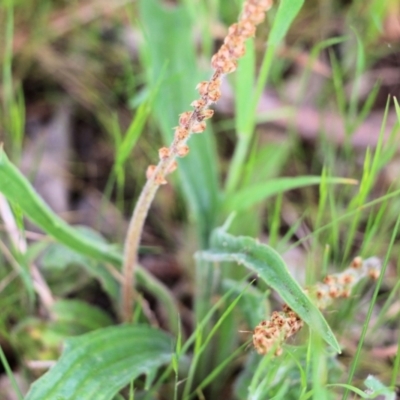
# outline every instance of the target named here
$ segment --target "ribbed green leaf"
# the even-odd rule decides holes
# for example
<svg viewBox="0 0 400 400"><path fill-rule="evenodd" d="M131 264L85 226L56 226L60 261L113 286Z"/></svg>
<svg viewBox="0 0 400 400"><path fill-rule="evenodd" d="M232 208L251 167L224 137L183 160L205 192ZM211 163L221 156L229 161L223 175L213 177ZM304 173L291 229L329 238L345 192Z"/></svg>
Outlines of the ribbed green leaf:
<svg viewBox="0 0 400 400"><path fill-rule="evenodd" d="M147 326L126 325L98 330L66 341L65 349L59 361L46 374L33 384L25 400L78 400L82 399L109 400L122 388L132 380L143 374L148 374L171 361L173 349L172 337L161 331Z"/></svg>
<svg viewBox="0 0 400 400"><path fill-rule="evenodd" d="M204 80L197 68L196 51L189 14L184 6L174 7L166 7L158 0L141 0L140 5L141 20L146 34L145 54L149 73L148 79L151 86L160 85L155 99L153 114L161 130L166 146L173 140L173 127L177 125L179 116L182 112L191 110L190 103L199 97L195 87L199 81ZM213 138L209 129L202 134L193 136L190 140L190 153L188 157L179 161L178 172L180 176L183 189L189 208L195 219L202 245L205 245L213 228L218 198L218 189L216 167L217 158ZM160 84L159 79L160 75L166 76ZM156 148L153 155L157 157Z"/></svg>
<svg viewBox="0 0 400 400"><path fill-rule="evenodd" d="M55 321L52 325L53 329L65 332L70 336L85 333L110 326L113 324L112 318L101 309L80 300L72 299L62 299L64 300L59 300L53 304L51 310L54 316Z"/></svg>
<svg viewBox="0 0 400 400"><path fill-rule="evenodd" d="M268 246L260 243L249 237L235 237L227 233L221 228L215 230L212 236L212 250L201 252L199 256L209 261L220 262L234 262L247 268L257 273L259 277L275 290L288 305L293 310L308 324L311 329L319 333L336 351L340 352L340 348L332 331L324 318L318 309L290 274L283 260L277 252Z"/></svg>

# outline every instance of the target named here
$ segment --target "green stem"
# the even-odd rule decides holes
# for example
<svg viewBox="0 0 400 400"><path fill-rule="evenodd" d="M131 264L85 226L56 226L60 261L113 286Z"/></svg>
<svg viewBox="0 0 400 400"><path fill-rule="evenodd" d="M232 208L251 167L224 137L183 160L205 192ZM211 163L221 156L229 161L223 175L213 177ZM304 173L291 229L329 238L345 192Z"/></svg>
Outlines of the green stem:
<svg viewBox="0 0 400 400"><path fill-rule="evenodd" d="M6 358L2 348L0 345L0 359L6 372L12 386L14 390L17 395L19 400L23 400L25 398L24 397L16 381L8 362L7 358Z"/></svg>

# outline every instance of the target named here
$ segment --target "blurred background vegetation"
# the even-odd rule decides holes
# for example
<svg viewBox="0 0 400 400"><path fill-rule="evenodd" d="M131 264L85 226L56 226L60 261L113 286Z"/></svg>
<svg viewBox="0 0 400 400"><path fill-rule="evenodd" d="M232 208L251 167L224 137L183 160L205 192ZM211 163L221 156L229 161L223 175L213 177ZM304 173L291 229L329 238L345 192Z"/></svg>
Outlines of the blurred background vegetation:
<svg viewBox="0 0 400 400"><path fill-rule="evenodd" d="M183 327L188 333L194 328L192 318L194 251L207 247L210 231L224 221L230 211L238 210L232 232L257 237L277 248L302 286L320 280L327 272L343 270L355 255L381 257L387 267L355 376L359 385L371 373L390 386L400 383L393 373L399 369L400 272L398 221L400 206L399 110L393 98L400 96L400 2L396 0L307 0L285 38L274 53L254 118L249 105L277 7L272 9L236 73L224 80L222 98L215 106L216 114L206 134L192 139L190 156L183 160L170 185L161 188L154 203L143 234L140 264L171 289L180 306ZM84 225L88 236L99 234L120 246L137 196L143 185L147 166L156 161L158 148L169 143L180 112L188 110L190 102L196 98L195 84L211 75L209 60L240 12L242 1L208 0L155 1L107 0L64 1L60 0L0 0L0 48L1 82L0 139L9 158L22 170L52 209L72 225ZM92 272L91 261L54 244L34 226L24 222L17 207L12 210L19 228L23 227L29 246L25 259L10 245L4 208L0 220L0 344L23 389L43 371L41 361L57 359L61 339L116 322L115 306L101 276ZM346 380L374 288L367 285L327 314L345 350L333 368L337 382ZM61 303L54 311L55 322L49 327L43 295L48 289L51 301L69 298L97 307L87 311L88 318L76 317L86 310ZM144 313L165 327L165 317L156 298L143 291ZM24 276L33 261L43 282L41 295L34 297ZM8 379L0 367L0 398L13 399ZM314 182L307 180L293 191L290 178L302 176L320 177ZM355 179L359 184L328 185L332 177ZM242 323L235 322L232 342L240 343L246 338L238 332ZM230 377L238 375L245 363L242 359L234 363ZM232 381L226 376L224 391L232 392ZM243 386L235 389L237 397L241 398ZM265 188L273 186L272 195Z"/></svg>

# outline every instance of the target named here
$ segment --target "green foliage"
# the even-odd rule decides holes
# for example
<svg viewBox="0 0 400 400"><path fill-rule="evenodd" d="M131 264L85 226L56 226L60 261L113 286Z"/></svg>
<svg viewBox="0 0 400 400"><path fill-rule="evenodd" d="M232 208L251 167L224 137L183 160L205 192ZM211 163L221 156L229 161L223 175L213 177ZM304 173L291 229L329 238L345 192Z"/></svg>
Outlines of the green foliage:
<svg viewBox="0 0 400 400"><path fill-rule="evenodd" d="M391 370L378 371L383 383L371 376L365 380L366 392L353 378L365 373L362 366L364 342L375 343L386 327L398 325L399 313L391 310L398 297L400 265L395 260L398 253L399 193L397 181L382 194L384 168L397 156L400 106L394 97L394 110L399 120L388 137L387 123L394 115L388 98L377 143L363 151L354 149L352 141L356 132L376 110L382 87L377 81L363 98L361 94L366 74L382 53L391 52L382 41L385 18L397 8L396 0L352 1L345 10L330 0L321 9L303 0L280 0L268 14L269 28L264 55L258 53L264 44L257 38L246 43L247 52L233 78L234 120L218 120L219 127L233 127L236 143L231 155L229 131L221 132L224 156L232 156L229 166L217 153L213 127L209 123L207 133L192 137L190 156L179 161L178 180L171 176L172 185L181 188L189 215L184 226L163 226L167 237L182 236L182 253L194 252L185 235L188 230L197 232L196 272L190 287L194 297L190 309L179 309L173 293L142 267L135 268L138 287L151 295L136 308L133 320L159 320L174 336L147 325L114 326L120 307L120 268L123 258L119 245L112 245L92 229L69 226L47 206L18 168L25 128L24 69L19 62L28 56L14 57L15 34L33 12L31 35L37 38L29 46L42 55L40 46L53 40L55 49L73 47L65 36L57 43L57 33L44 26L48 16L58 15L59 2L0 2L0 57L2 65L0 128L9 159L0 143L0 191L10 204L17 227L23 235L25 216L50 237L29 245L26 254L0 238L2 253L0 276L1 315L0 336L11 343L22 361L58 359L61 344L66 342L66 348L54 367L34 383L25 400L154 399L161 395L178 400L222 398L230 381L237 399L332 399L354 393L362 398L393 398L400 368L400 349L396 353ZM135 114L125 133L120 127L119 110L106 116L102 105L90 110L113 136L115 160L104 197L109 200L116 180L119 199L124 200L128 160L137 143L148 142L140 149L150 161L157 159L158 128L164 145L170 144L180 114L190 108L190 103L199 96L194 85L209 77L208 60L204 71L198 62L209 59L220 30L219 20L233 22L242 2L182 0L172 7L161 0L142 0L125 9L144 38L139 46L140 62L134 59L125 78L141 92L134 94ZM327 274L331 268L344 268L355 253L384 257L384 269L391 265L391 276L381 274L367 308L362 302L365 286L359 287L351 300L327 313L328 323L295 279L280 255L297 246L308 284ZM266 144L263 132L256 136L256 123L284 119L300 111L309 87L319 75L319 100L310 106L338 114L344 126L345 139L339 146L323 133L313 141L314 150L303 150L297 140L296 124L287 125L285 140ZM309 325L308 346L304 346L305 334L286 347L282 357L260 356L248 350L252 328L271 315L274 291ZM35 315L37 285L31 274L32 263L40 265L40 273L56 298L45 317ZM255 109L268 81L276 91L295 99L293 104L261 116ZM340 337L359 330L357 350L346 366L334 353L341 350L331 328ZM76 294L96 279L110 301L105 310L86 301ZM231 212L238 214L230 231L264 238L275 250L250 237L230 235L216 225ZM342 12L346 28L331 33L331 13L327 25L323 21L325 11ZM0 360L19 399L23 398L1 346ZM292 87L284 83L290 67L298 71L295 95L284 92ZM293 35L287 35L296 16L300 22ZM219 163L225 183L221 192L218 174ZM254 275L245 276L245 268L256 274L259 284L254 286ZM161 307L153 316L153 298ZM80 43L82 31L70 34ZM300 51L300 57L285 54L291 50ZM296 188L296 200L285 194ZM115 56L100 54L102 63ZM124 91L125 82L119 82L118 94ZM323 75L318 71L319 61L325 68ZM379 54L370 52L378 42ZM91 96L91 86L81 88ZM186 272L193 265L185 260ZM312 19L317 8L322 15ZM263 36L268 22L260 30Z"/></svg>
<svg viewBox="0 0 400 400"><path fill-rule="evenodd" d="M226 211L229 212L240 211L245 210L266 199L273 196L290 190L312 185L317 185L322 183L324 177L308 176L302 177L294 177L271 179L266 183L255 184L242 189L228 197L224 204ZM352 179L340 178L335 178L325 178L325 183L336 184L354 184L358 182Z"/></svg>
<svg viewBox="0 0 400 400"><path fill-rule="evenodd" d="M250 269L256 273L268 285L278 292L281 297L291 309L297 313L310 327L321 335L336 351L340 352L340 347L333 333L320 312L289 272L284 262L277 252L268 246L259 243L252 238L244 237L235 237L226 233L223 228L218 228L212 235L210 250L199 253L199 257L211 262L232 262Z"/></svg>
<svg viewBox="0 0 400 400"><path fill-rule="evenodd" d="M170 362L172 357L172 338L159 330L144 326L132 326L129 325L102 329L66 341L65 349L58 363L46 374L33 385L25 400L70 400L95 398L99 400L110 400L121 389L131 381L143 374L151 374L160 367Z"/></svg>
<svg viewBox="0 0 400 400"><path fill-rule="evenodd" d="M254 67L254 57L251 53L252 49L249 45L248 49L250 54L245 57L240 66L244 71L237 77L237 98L236 111L238 115L237 131L238 141L230 167L226 187L227 193L231 194L237 187L240 181L242 166L246 159L249 147L254 134L256 109L263 90L267 82L275 54L278 46L285 36L292 22L302 7L304 0L282 0L280 4L272 25L267 47L260 70L258 78L254 88L250 80L249 75L253 75ZM247 105L243 104L246 100Z"/></svg>
<svg viewBox="0 0 400 400"><path fill-rule="evenodd" d="M145 46L142 51L150 87L159 86L153 108L152 113L162 133L164 141L168 144L173 140L173 127L178 125L179 114L190 108L190 104L198 95L194 88L204 77L204 73L198 72L195 49L192 40L192 31L188 10L182 6L170 10L157 0L141 0L140 5L140 13L146 40ZM179 161L179 166L178 170L184 194L191 212L196 222L197 231L202 247L206 245L210 233L215 224L216 211L218 206L218 187L216 167L217 156L215 150L214 138L209 127L204 134L195 136L191 140L191 147L190 156ZM160 76L165 77L160 83Z"/></svg>

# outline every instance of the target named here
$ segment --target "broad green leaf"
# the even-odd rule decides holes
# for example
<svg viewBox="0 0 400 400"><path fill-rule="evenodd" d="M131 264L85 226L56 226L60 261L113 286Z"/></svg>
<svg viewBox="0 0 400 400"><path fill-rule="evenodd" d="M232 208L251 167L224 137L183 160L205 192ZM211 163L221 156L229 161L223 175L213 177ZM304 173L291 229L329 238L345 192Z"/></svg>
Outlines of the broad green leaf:
<svg viewBox="0 0 400 400"><path fill-rule="evenodd" d="M122 264L123 257L121 253L112 246L103 242L88 237L85 234L70 226L53 212L36 192L30 183L16 167L10 162L1 146L0 147L0 191L10 202L19 206L24 214L48 234L61 243L81 254L86 255L103 262L108 262L118 266ZM135 270L137 279L140 284L162 301L166 307L171 330L175 330L178 319L178 314L176 308L175 301L170 293L165 286L154 278L145 270L138 265Z"/></svg>
<svg viewBox="0 0 400 400"><path fill-rule="evenodd" d="M239 192L232 194L225 200L224 207L227 212L235 211L239 211L247 209L271 196L290 190L302 187L319 184L322 182L323 178L319 176L302 176L300 177L286 177L269 180L264 183L259 183L243 188ZM353 179L329 177L328 178L324 178L326 183L335 184L357 184L357 181Z"/></svg>
<svg viewBox="0 0 400 400"><path fill-rule="evenodd" d="M396 400L397 397L395 392L391 389L387 387L374 376L373 375L369 375L364 381L365 386L373 393L371 393L371 398L376 398L380 395L384 395L384 399L387 400Z"/></svg>
<svg viewBox="0 0 400 400"><path fill-rule="evenodd" d="M84 333L112 325L113 322L109 315L99 308L79 300L71 299L61 300L54 303L51 310L54 315L55 322L52 326L53 329L57 329L64 332L68 332L70 336L77 334Z"/></svg>
<svg viewBox="0 0 400 400"><path fill-rule="evenodd" d="M125 386L132 380L143 374L148 374L171 361L173 349L172 338L167 334L159 330L146 326L136 325L125 325L101 329L75 338L68 339L63 354L55 366L49 370L46 374L33 384L25 400L72 400L85 399L110 400Z"/></svg>
<svg viewBox="0 0 400 400"><path fill-rule="evenodd" d="M268 246L260 243L249 237L235 237L225 232L223 227L215 230L212 236L211 246L211 250L201 252L199 256L206 260L217 262L234 262L247 268L253 271L279 294L289 307L299 315L303 321L307 323L311 329L319 333L324 340L333 347L336 351L340 352L340 348L332 331L321 313L308 296L303 291L303 290L290 274L283 260L277 252Z"/></svg>
<svg viewBox="0 0 400 400"><path fill-rule="evenodd" d="M199 96L195 88L196 84L205 78L197 70L196 50L190 20L190 16L185 7L181 6L171 8L164 5L158 0L140 0L141 21L144 26L146 43L143 50L147 65L149 83L151 87L159 84L159 88L155 99L153 115L161 130L166 146L173 141L173 127L178 124L179 114L191 109L190 103ZM179 161L178 171L187 202L194 217L201 242L203 246L207 243L211 231L214 226L214 222L218 199L218 188L216 166L217 155L213 138L209 129L202 134L192 136L189 142L190 148L189 156ZM160 84L159 77L162 73L166 77ZM153 157L157 157L155 149Z"/></svg>

